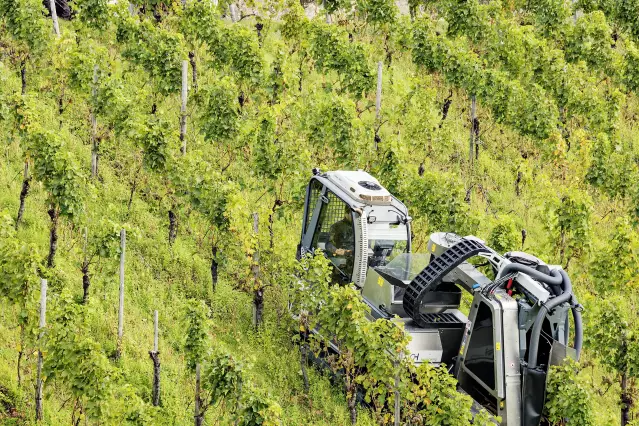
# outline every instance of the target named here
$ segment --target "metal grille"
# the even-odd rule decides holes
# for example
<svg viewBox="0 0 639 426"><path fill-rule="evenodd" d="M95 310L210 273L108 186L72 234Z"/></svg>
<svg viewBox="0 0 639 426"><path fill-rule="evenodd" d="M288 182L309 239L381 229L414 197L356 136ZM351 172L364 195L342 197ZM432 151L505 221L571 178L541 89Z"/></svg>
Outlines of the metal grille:
<svg viewBox="0 0 639 426"><path fill-rule="evenodd" d="M329 202L323 206L320 217L320 220L318 224L320 233L329 233L332 225L343 219L347 210L347 205L333 193L327 190L326 195L329 201Z"/></svg>
<svg viewBox="0 0 639 426"><path fill-rule="evenodd" d="M367 222L366 215L362 214L360 218L359 222L361 237L359 241L359 262L358 269L359 273L356 284L360 287L364 286L366 275L368 268L368 226Z"/></svg>

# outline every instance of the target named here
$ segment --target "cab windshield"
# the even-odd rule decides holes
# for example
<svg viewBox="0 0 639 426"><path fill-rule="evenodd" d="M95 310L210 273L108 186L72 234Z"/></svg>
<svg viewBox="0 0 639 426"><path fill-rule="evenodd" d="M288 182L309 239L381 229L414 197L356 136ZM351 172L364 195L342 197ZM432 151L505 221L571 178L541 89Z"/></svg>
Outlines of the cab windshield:
<svg viewBox="0 0 639 426"><path fill-rule="evenodd" d="M401 224L381 223L369 224L368 253L368 263L370 267L384 267L397 256L408 251L408 233L406 225Z"/></svg>

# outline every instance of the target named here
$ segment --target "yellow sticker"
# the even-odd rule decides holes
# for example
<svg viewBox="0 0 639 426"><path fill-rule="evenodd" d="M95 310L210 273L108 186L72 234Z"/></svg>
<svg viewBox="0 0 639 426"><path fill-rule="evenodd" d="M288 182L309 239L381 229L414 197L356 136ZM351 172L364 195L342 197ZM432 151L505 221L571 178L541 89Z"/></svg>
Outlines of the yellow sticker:
<svg viewBox="0 0 639 426"><path fill-rule="evenodd" d="M436 244L432 244L431 248L431 252L434 253L436 249Z"/></svg>
<svg viewBox="0 0 639 426"><path fill-rule="evenodd" d="M379 276L377 282L380 287L383 286L384 280L381 276Z"/></svg>
<svg viewBox="0 0 639 426"><path fill-rule="evenodd" d="M500 351L501 347L501 346L500 342L496 342L496 350L499 351Z"/></svg>

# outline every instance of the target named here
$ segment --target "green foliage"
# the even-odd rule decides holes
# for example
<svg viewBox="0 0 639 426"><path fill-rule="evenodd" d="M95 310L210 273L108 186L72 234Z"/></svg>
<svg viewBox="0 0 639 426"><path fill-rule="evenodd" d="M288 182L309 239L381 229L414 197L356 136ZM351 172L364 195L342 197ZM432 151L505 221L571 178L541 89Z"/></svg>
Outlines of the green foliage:
<svg viewBox="0 0 639 426"><path fill-rule="evenodd" d="M331 147L335 153L336 157L342 161L348 163L352 156L354 146L353 127L353 120L355 116L355 105L349 99L339 96L320 96L315 103L308 111L308 140L318 149L325 147Z"/></svg>
<svg viewBox="0 0 639 426"><path fill-rule="evenodd" d="M242 375L242 364L229 354L222 352L212 354L207 358L203 375L203 388L209 392L208 396L210 404L214 405L223 400L230 402L235 402L230 408L235 411L242 391L243 378Z"/></svg>
<svg viewBox="0 0 639 426"><path fill-rule="evenodd" d="M511 216L505 215L501 215L497 217L497 224L492 229L488 241L488 245L500 253L504 253L515 249L519 247L521 242L521 235L516 225L515 221Z"/></svg>
<svg viewBox="0 0 639 426"><path fill-rule="evenodd" d="M567 3L562 0L535 0L528 3L528 7L535 17L536 22L539 27L544 29L545 32L552 33L557 30L566 20L570 16L571 11Z"/></svg>
<svg viewBox="0 0 639 426"><path fill-rule="evenodd" d="M336 12L339 10L348 10L352 6L352 2L349 0L329 0L324 3L324 6L327 13L331 14Z"/></svg>
<svg viewBox="0 0 639 426"><path fill-rule="evenodd" d="M0 217L0 294L12 303L17 303L24 306L29 299L30 293L38 284L38 271L41 267L40 262L40 255L35 244L25 242L16 237L16 233L13 228L13 222L9 216L4 213Z"/></svg>
<svg viewBox="0 0 639 426"><path fill-rule="evenodd" d="M87 228L87 236L88 242L87 251L89 263L92 257L97 256L104 259L111 259L118 258L121 252L120 239L121 241L120 233L123 227L119 224L107 219L102 218L93 228Z"/></svg>
<svg viewBox="0 0 639 426"><path fill-rule="evenodd" d="M479 1L473 0L468 1L452 0L442 1L442 13L448 24L448 32L453 35L467 34L472 40L476 40L480 37L480 33L487 30L486 25L488 19L488 15L486 9L480 5Z"/></svg>
<svg viewBox="0 0 639 426"><path fill-rule="evenodd" d="M599 11L587 14L580 18L572 31L567 35L565 48L567 61L585 60L588 65L597 69L605 69L609 66L612 60L613 50L611 46L611 30L606 21L604 14Z"/></svg>
<svg viewBox="0 0 639 426"><path fill-rule="evenodd" d="M235 26L231 28L223 27L218 40L209 40L209 46L216 46L212 52L214 56L216 65L223 69L227 67L231 73L237 76L239 80L247 83L253 85L259 84L263 76L264 68L262 56L256 34L247 28L242 26Z"/></svg>
<svg viewBox="0 0 639 426"><path fill-rule="evenodd" d="M2 0L0 3L0 13L6 26L7 30L16 41L22 44L33 54L37 54L46 48L51 38L51 30L50 23L46 21L43 15L45 10L41 1L37 0Z"/></svg>
<svg viewBox="0 0 639 426"><path fill-rule="evenodd" d="M351 43L343 30L335 26L317 21L311 21L307 29L311 55L315 62L315 66L318 71L324 72L333 71L337 72L340 78L340 87L343 92L349 93L357 99L360 98L373 88L374 80L367 61L363 45L356 42Z"/></svg>
<svg viewBox="0 0 639 426"><path fill-rule="evenodd" d="M294 157L293 153L285 146L285 142L280 140L277 133L277 124L276 119L272 114L266 113L259 118L258 130L254 144L254 153L257 172L270 179L277 179L281 174L294 167L293 161Z"/></svg>
<svg viewBox="0 0 639 426"><path fill-rule="evenodd" d="M462 183L450 172L441 172L427 168L422 177L414 177L406 181L404 193L407 201L417 214L426 218L428 222L428 232L455 232L462 235L471 234L476 227L475 221L469 214L469 205L464 201L465 193Z"/></svg>
<svg viewBox="0 0 639 426"><path fill-rule="evenodd" d="M625 59L623 66L623 79L628 89L638 93L639 89L639 51L633 42L627 42L627 51L624 59Z"/></svg>
<svg viewBox="0 0 639 426"><path fill-rule="evenodd" d="M231 140L238 134L240 123L240 118L238 98L239 90L230 78L223 78L208 86L197 96L201 96L203 106L200 118L201 124L201 130L204 135L206 140L212 142L218 142Z"/></svg>
<svg viewBox="0 0 639 426"><path fill-rule="evenodd" d="M594 148L592 152L592 163L586 175L586 179L592 186L600 188L611 197L625 197L630 191L633 179L636 169L631 157L630 152L632 148L620 141L612 142L606 134L600 133L594 142Z"/></svg>
<svg viewBox="0 0 639 426"><path fill-rule="evenodd" d="M96 65L104 70L109 68L106 62L107 53L106 49L90 40L80 40L69 53L68 70L69 80L70 86L84 92L87 96L93 88L94 66ZM98 76L102 74L98 69Z"/></svg>
<svg viewBox="0 0 639 426"><path fill-rule="evenodd" d="M184 318L185 326L185 331L184 350L188 368L194 371L197 364L203 361L208 348L207 319L209 314L209 310L204 301L191 299L187 305Z"/></svg>
<svg viewBox="0 0 639 426"><path fill-rule="evenodd" d="M468 48L468 41L463 37L449 38L444 35L429 20L420 20L414 25L413 40L413 62L431 72L440 71L448 83L476 95L491 108L497 121L512 126L523 134L544 140L557 128L558 114L557 107L541 86L534 84L526 86L499 70L484 68L478 55Z"/></svg>
<svg viewBox="0 0 639 426"><path fill-rule="evenodd" d="M393 24L397 18L397 8L394 2L390 0L357 0L357 12L363 16L366 22L376 25Z"/></svg>
<svg viewBox="0 0 639 426"><path fill-rule="evenodd" d="M58 208L61 215L72 217L79 214L83 210L82 197L82 177L74 157L65 148L65 144L60 132L41 128L35 125L28 132L26 143L30 151L34 153L34 177L43 183L49 195L50 201Z"/></svg>
<svg viewBox="0 0 639 426"><path fill-rule="evenodd" d="M59 381L66 386L73 397L79 401L90 418L98 419L102 417L104 408L103 403L107 397L115 373L102 349L101 345L89 336L89 331L86 321L85 308L77 304L69 294L65 292L61 295L54 312L51 330L47 335L46 352L43 374L47 381Z"/></svg>
<svg viewBox="0 0 639 426"><path fill-rule="evenodd" d="M308 21L305 16L303 7L296 1L292 1L287 4L287 10L282 17L282 25L280 30L283 38L288 41L294 41L299 43L306 31Z"/></svg>
<svg viewBox="0 0 639 426"><path fill-rule="evenodd" d="M191 201L196 209L200 212L209 223L221 231L227 231L230 225L229 205L234 194L237 188L231 183L225 182L219 174L212 171L208 171L207 175L200 175L194 176L192 181L187 184Z"/></svg>
<svg viewBox="0 0 639 426"><path fill-rule="evenodd" d="M76 13L77 19L89 28L97 30L103 30L107 28L111 19L111 16L109 8L109 4L107 0L74 0L72 4Z"/></svg>
<svg viewBox="0 0 639 426"><path fill-rule="evenodd" d="M141 128L138 142L143 149L144 155L143 161L145 166L149 169L157 172L161 172L165 170L170 156L169 149L172 144L172 142L176 140L174 132L172 132L170 123L157 115L153 114L149 116L146 126Z"/></svg>
<svg viewBox="0 0 639 426"><path fill-rule="evenodd" d="M578 191L568 191L556 202L547 206L548 221L546 226L551 236L551 244L555 252L559 255L560 261L562 264L574 257L579 257L588 251L590 244L590 235L591 231L590 222L590 218L592 207L592 202L588 196Z"/></svg>
<svg viewBox="0 0 639 426"><path fill-rule="evenodd" d="M577 425L590 426L595 424L592 411L591 391L590 384L585 381L583 377L579 376L580 366L570 358L565 360L562 365L551 366L548 376L547 385L546 402L544 408L544 413L551 425Z"/></svg>
<svg viewBox="0 0 639 426"><path fill-rule="evenodd" d="M181 18L180 25L185 36L191 43L198 44L205 43L212 57L212 65L219 70L227 70L241 81L250 85L258 85L263 77L264 66L262 54L256 34L247 28L239 25L227 25L218 18L216 8L209 2L189 2L186 6Z"/></svg>
<svg viewBox="0 0 639 426"><path fill-rule="evenodd" d="M445 424L458 426L469 425L472 418L471 408L472 404L471 398L456 391L456 380L450 375L445 367L434 367L426 362L419 365L415 372L416 380L410 387L406 397L408 405L404 415L408 418L409 424L422 424L430 426Z"/></svg>
<svg viewBox="0 0 639 426"><path fill-rule="evenodd" d="M619 376L626 374L630 377L639 377L639 335L637 328L636 310L632 309L627 297L611 297L604 300L599 299L590 306L591 310L590 319L586 322L585 339L586 345L598 358L605 368Z"/></svg>
<svg viewBox="0 0 639 426"><path fill-rule="evenodd" d="M621 218L617 220L614 232L605 250L598 250L591 266L591 272L595 282L597 290L603 294L622 291L626 288L635 285L636 278L639 271L639 241L633 228L627 219Z"/></svg>
<svg viewBox="0 0 639 426"><path fill-rule="evenodd" d="M117 31L117 40L123 44L122 57L143 68L149 75L154 82L156 89L160 94L165 95L178 92L181 86L181 64L184 56L183 49L183 40L181 35L156 26L148 21L139 22L128 15L120 18Z"/></svg>
<svg viewBox="0 0 639 426"><path fill-rule="evenodd" d="M281 410L280 405L259 393L251 392L242 400L242 412L239 416L238 426L275 426L280 425Z"/></svg>

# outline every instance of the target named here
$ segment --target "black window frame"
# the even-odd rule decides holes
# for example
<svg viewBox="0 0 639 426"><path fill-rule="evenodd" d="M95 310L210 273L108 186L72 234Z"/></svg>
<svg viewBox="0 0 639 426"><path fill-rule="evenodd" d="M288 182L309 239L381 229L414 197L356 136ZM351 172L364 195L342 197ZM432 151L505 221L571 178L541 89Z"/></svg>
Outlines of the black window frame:
<svg viewBox="0 0 639 426"><path fill-rule="evenodd" d="M497 353L496 348L495 323L495 313L491 304L484 301L480 301L473 321L473 327L467 344L466 355L463 360L463 366L466 372L470 375L472 379L476 381L492 393L497 393L497 387L496 367L497 363L496 357ZM473 364L468 365L469 357L472 361L472 355L471 348L473 348L473 342L477 341L476 331L479 330L478 324L487 318L490 318L490 345L481 345L479 346L490 347L492 355L491 369L492 375L492 384L485 381L485 373L481 370L487 370L486 366L480 367L480 371L476 370ZM482 308L490 315L485 318L479 315L483 313Z"/></svg>

